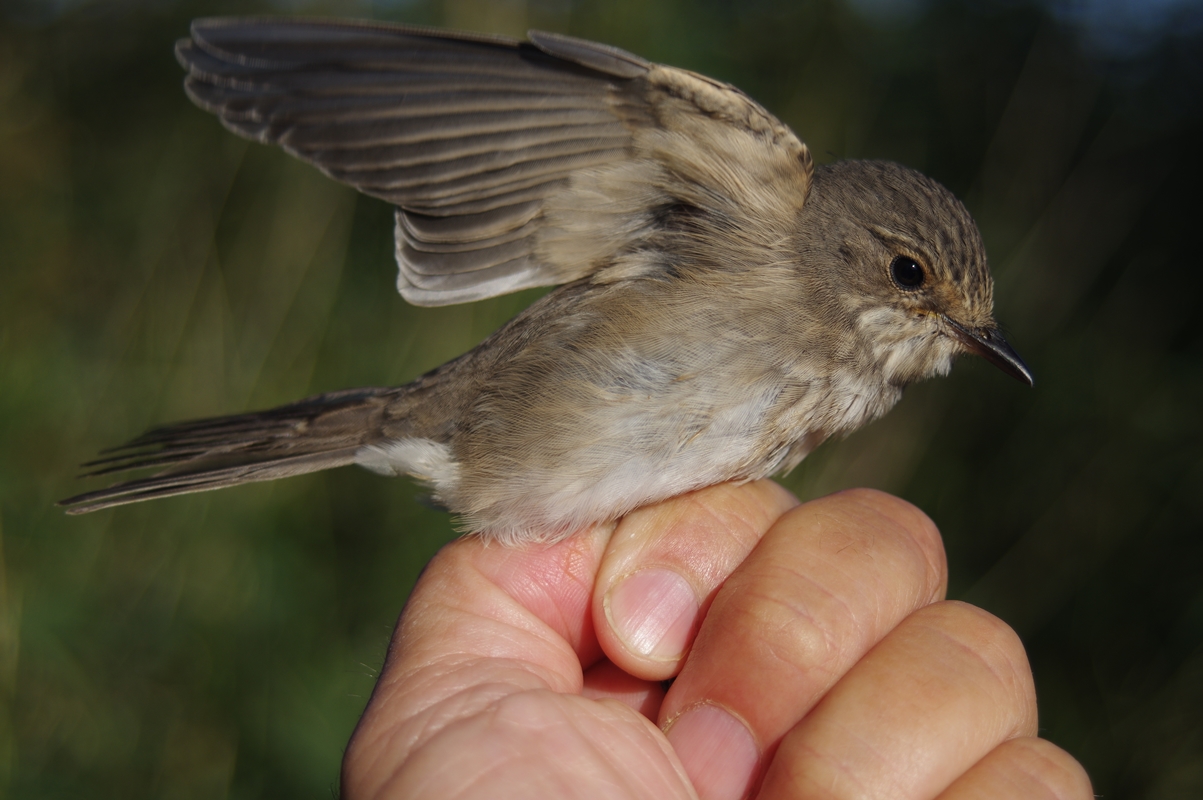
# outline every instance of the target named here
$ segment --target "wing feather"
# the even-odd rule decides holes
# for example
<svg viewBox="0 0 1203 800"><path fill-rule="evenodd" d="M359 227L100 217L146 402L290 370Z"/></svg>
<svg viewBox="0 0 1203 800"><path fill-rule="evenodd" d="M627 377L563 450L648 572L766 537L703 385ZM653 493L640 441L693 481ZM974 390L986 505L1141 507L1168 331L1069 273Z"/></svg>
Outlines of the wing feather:
<svg viewBox="0 0 1203 800"><path fill-rule="evenodd" d="M601 270L625 253L652 248L658 209L684 204L712 204L712 213L761 215L762 193L741 191L735 176L743 169L757 181L794 181L791 193L801 203L810 181L809 154L792 132L735 88L680 70L655 65L619 49L556 34L532 32L529 41L379 23L276 18L198 20L177 48L190 98L240 135L277 145L357 189L397 205L398 288L411 303L435 305L471 300L532 286L563 283ZM708 137L705 125L718 121L722 134Z"/></svg>

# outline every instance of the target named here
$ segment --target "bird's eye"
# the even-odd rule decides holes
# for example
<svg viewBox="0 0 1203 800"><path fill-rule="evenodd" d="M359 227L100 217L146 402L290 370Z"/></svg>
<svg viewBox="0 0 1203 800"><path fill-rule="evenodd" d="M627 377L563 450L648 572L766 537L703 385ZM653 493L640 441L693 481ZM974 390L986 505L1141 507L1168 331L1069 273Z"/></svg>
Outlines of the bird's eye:
<svg viewBox="0 0 1203 800"><path fill-rule="evenodd" d="M896 256L891 263L890 268L893 278L898 285L905 289L912 289L921 286L925 279L925 274L921 265L913 259L905 256Z"/></svg>

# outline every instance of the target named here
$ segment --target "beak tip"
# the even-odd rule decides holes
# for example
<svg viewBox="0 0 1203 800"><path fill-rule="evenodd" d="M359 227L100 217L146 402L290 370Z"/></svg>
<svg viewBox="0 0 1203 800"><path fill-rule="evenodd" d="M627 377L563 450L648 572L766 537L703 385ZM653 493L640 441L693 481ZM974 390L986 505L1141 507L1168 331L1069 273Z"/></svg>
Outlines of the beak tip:
<svg viewBox="0 0 1203 800"><path fill-rule="evenodd" d="M1034 388L1035 381L1033 372L1023 360L999 334L996 340L988 344L984 351L979 353L996 366L1030 388Z"/></svg>
<svg viewBox="0 0 1203 800"><path fill-rule="evenodd" d="M980 352L974 353L984 358L1005 373L1029 388L1034 388L1035 382L1033 372L1012 350L1007 357L1001 357L996 353L984 353Z"/></svg>

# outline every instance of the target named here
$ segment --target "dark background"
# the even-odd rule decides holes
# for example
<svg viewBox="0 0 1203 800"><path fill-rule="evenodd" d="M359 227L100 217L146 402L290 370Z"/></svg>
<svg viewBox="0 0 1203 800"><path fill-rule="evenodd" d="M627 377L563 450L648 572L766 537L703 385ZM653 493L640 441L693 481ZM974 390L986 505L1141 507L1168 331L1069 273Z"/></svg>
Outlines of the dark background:
<svg viewBox="0 0 1203 800"><path fill-rule="evenodd" d="M949 378L913 387L894 413L843 442L828 443L784 481L804 499L854 484L880 487L914 501L940 524L951 557L951 595L987 607L1020 631L1034 664L1044 735L1082 760L1105 798L1203 798L1203 507L1201 279L1203 16L1197 3L1149 0L985 2L859 0L426 2L0 0L0 795L15 797L329 797L344 744L370 690L393 623L420 568L453 533L449 519L416 503L414 486L354 469L68 518L52 502L94 484L74 481L77 462L156 423L273 405L322 390L404 382L471 347L533 297L530 293L461 307L412 309L393 292L392 214L276 151L239 140L185 99L171 49L192 16L260 12L369 16L515 34L535 26L604 41L738 84L791 124L822 162L847 157L891 158L931 174L962 196L981 224L997 279L997 314L1038 378L1032 391L976 360L963 360Z"/></svg>

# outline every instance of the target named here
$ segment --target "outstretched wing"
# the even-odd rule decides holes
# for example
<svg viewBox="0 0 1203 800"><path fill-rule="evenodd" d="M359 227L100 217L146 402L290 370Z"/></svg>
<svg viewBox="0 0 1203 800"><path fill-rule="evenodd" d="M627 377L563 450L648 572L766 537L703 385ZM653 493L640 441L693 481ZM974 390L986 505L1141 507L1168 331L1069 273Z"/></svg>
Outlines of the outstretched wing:
<svg viewBox="0 0 1203 800"><path fill-rule="evenodd" d="M808 151L791 131L735 88L682 70L656 65L615 48L553 34L532 32L529 41L368 22L260 18L198 20L177 47L190 97L235 132L258 141L277 144L340 181L397 205L398 288L407 300L418 305L442 305L574 280L610 268L636 270L622 258L644 247L667 210L690 206L734 216L741 210L755 219L787 217L805 200L812 168Z"/></svg>

